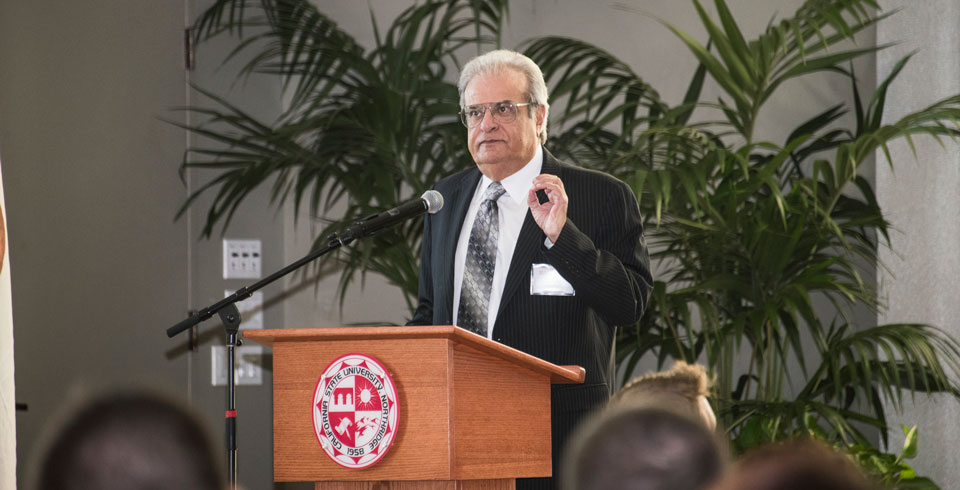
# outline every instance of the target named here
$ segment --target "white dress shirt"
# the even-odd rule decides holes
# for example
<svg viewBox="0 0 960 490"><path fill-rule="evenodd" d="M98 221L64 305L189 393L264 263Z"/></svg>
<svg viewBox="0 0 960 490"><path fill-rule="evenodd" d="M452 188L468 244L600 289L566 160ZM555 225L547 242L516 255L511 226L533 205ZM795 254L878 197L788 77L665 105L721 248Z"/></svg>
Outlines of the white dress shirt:
<svg viewBox="0 0 960 490"><path fill-rule="evenodd" d="M500 182L506 192L497 201L499 211L498 216L499 234L495 267L488 307L487 336L493 339L493 327L499 308L504 287L514 251L528 209L527 198L533 179L541 173L543 156L542 149L538 144L535 155L524 167ZM485 190L493 182L487 177L483 175L478 184L468 208L460 234L455 255L453 307L454 324L458 323L460 297L469 238Z"/></svg>

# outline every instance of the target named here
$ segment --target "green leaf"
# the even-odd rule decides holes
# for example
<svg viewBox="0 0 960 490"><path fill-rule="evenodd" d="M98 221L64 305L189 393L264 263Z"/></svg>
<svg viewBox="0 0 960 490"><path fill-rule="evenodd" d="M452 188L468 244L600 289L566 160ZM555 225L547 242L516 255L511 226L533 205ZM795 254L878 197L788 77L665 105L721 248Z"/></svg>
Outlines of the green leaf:
<svg viewBox="0 0 960 490"><path fill-rule="evenodd" d="M908 427L902 425L905 437L904 445L902 453L902 457L905 459L912 459L917 456L918 446L918 434L916 426Z"/></svg>

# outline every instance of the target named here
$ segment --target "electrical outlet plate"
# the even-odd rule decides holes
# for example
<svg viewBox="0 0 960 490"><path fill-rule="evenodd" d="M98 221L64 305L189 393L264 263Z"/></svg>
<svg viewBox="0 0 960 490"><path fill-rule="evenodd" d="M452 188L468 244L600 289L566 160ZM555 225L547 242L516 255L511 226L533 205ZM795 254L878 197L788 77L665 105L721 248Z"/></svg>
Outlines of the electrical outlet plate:
<svg viewBox="0 0 960 490"><path fill-rule="evenodd" d="M234 378L236 385L262 385L263 357L263 346L257 345L236 347ZM227 382L227 353L226 346L211 346L212 376L211 380L212 386L225 386Z"/></svg>
<svg viewBox="0 0 960 490"><path fill-rule="evenodd" d="M223 279L257 279L261 277L261 240L237 239L223 239Z"/></svg>

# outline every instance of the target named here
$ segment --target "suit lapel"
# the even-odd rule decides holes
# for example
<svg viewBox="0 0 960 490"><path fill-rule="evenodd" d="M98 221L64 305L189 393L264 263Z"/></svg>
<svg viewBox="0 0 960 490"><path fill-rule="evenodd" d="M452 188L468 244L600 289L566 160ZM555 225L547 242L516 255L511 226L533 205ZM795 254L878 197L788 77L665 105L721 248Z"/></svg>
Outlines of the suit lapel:
<svg viewBox="0 0 960 490"><path fill-rule="evenodd" d="M545 236L534 220L530 211L528 210L525 217L511 261L494 327L496 329L503 313L517 294L528 294L518 290L521 284L529 284L529 277L531 266L534 262L543 243ZM559 175L560 166L555 158L544 148L541 172L555 175Z"/></svg>

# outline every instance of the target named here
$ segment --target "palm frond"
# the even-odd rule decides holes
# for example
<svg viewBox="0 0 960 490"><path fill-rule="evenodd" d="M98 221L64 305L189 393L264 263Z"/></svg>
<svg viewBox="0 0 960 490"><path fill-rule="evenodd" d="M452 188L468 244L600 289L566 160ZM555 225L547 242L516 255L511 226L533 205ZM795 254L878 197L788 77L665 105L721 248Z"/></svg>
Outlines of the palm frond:
<svg viewBox="0 0 960 490"><path fill-rule="evenodd" d="M202 40L225 33L240 38L230 57L246 56L243 74L260 73L280 77L290 94L288 109L275 122L260 121L228 101L202 89L196 89L214 103L214 107L189 107L201 120L185 128L203 138L185 156L182 169L207 169L216 175L199 186L184 203L181 214L202 195L214 194L204 225L204 236L209 236L217 226L226 226L242 201L254 190L269 185L271 201L279 207L290 198L298 211L305 205L312 217L324 223L314 246L326 246L327 236L358 220L416 196L466 162L465 131L456 117L458 96L455 84L448 79L448 64L466 44L496 42L507 7L504 0L435 0L418 3L404 10L370 48L362 46L308 0L220 0L197 18L197 34ZM423 220L413 220L370 240L362 241L320 261L338 260L344 264L340 280L341 300L347 289L367 271L379 273L403 289L410 307L418 289L415 265ZM334 204L346 201L348 212L337 218L326 217Z"/></svg>

